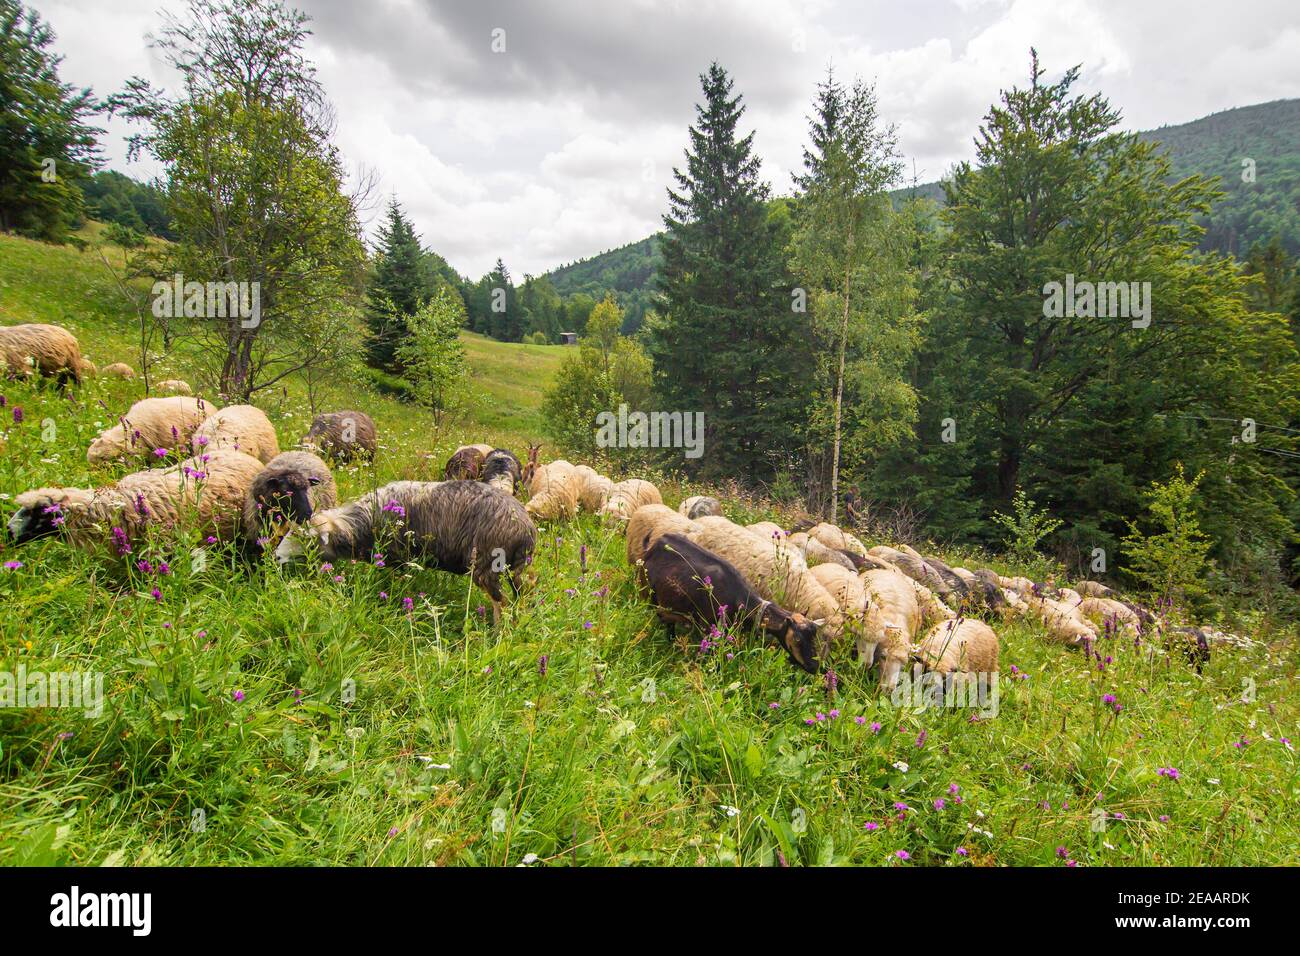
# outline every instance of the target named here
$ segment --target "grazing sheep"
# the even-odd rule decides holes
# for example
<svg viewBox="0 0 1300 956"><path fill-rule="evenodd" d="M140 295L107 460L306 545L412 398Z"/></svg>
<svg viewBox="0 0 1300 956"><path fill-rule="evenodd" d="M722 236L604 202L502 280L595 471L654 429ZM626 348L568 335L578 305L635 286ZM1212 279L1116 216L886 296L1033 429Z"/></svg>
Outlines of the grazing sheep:
<svg viewBox="0 0 1300 956"><path fill-rule="evenodd" d="M801 555L785 546L763 541L750 531L721 517L707 516L696 520L696 528L688 535L700 545L731 562L764 598L788 609L799 611L822 628L821 639L828 645L842 635L844 626L843 617L835 600L808 570ZM826 654L818 654L818 659L825 660Z"/></svg>
<svg viewBox="0 0 1300 956"><path fill-rule="evenodd" d="M575 477L578 483L579 507L584 511L597 514L603 507L611 494L614 484L612 480L586 465L577 465L575 469Z"/></svg>
<svg viewBox="0 0 1300 956"><path fill-rule="evenodd" d="M667 533L691 534L696 528L696 523L661 504L649 504L638 508L629 520L626 529L626 549L628 564L634 567L644 558L645 553L658 538Z"/></svg>
<svg viewBox="0 0 1300 956"><path fill-rule="evenodd" d="M1016 592L1003 588L1001 592L1005 602L999 610L1003 618L1008 620L1020 617L1029 612L1029 605Z"/></svg>
<svg viewBox="0 0 1300 956"><path fill-rule="evenodd" d="M211 414L195 431L191 439L191 445L197 455L203 451L227 448L242 452L267 463L280 454L278 439L273 425L263 411L251 405L236 405L224 408Z"/></svg>
<svg viewBox="0 0 1300 956"><path fill-rule="evenodd" d="M81 371L81 375L83 379L88 377L92 378L97 376L99 372L98 368L94 362L83 356Z"/></svg>
<svg viewBox="0 0 1300 956"><path fill-rule="evenodd" d="M1114 621L1118 626L1127 627L1134 635L1142 629L1142 623L1138 614L1119 601L1102 597L1086 597L1077 606L1080 613L1085 620L1094 625L1104 627L1107 619Z"/></svg>
<svg viewBox="0 0 1300 956"><path fill-rule="evenodd" d="M957 612L937 597L931 590L921 583L914 581L912 583L922 615L922 625L934 621L949 620L957 617Z"/></svg>
<svg viewBox="0 0 1300 956"><path fill-rule="evenodd" d="M648 504L662 504L662 498L658 489L653 483L640 479L627 479L613 485L605 502L600 511L603 519L607 521L611 519L626 522L638 508Z"/></svg>
<svg viewBox="0 0 1300 956"><path fill-rule="evenodd" d="M174 395L189 396L193 395L193 391L190 385L186 382L182 380L164 380L153 387L152 391L159 395Z"/></svg>
<svg viewBox="0 0 1300 956"><path fill-rule="evenodd" d="M288 533L276 549L277 560L284 564L304 556L308 539L316 540L320 555L327 561L350 558L370 561L377 544L399 560L418 559L424 566L457 574L469 573L473 582L492 599L494 624L500 622L502 600L501 577L505 573L516 595L520 592L522 571L532 560L537 530L519 501L497 489L475 481L427 482L398 481L382 487L349 504L314 514L306 526Z"/></svg>
<svg viewBox="0 0 1300 956"><path fill-rule="evenodd" d="M127 474L114 485L93 489L67 488L40 488L20 494L15 499L20 508L9 523L9 532L18 544L60 532L75 544L82 547L114 543L121 554L151 526L173 527L192 510L197 514L199 533L229 540L236 538L241 526L246 495L264 466L254 458L235 451L221 450L168 467Z"/></svg>
<svg viewBox="0 0 1300 956"><path fill-rule="evenodd" d="M133 380L135 377L135 371L130 365L120 362L116 362L105 366L100 372L100 374L111 377L115 377L127 380Z"/></svg>
<svg viewBox="0 0 1300 956"><path fill-rule="evenodd" d="M449 481L454 480L480 480L486 455L492 450L491 445L465 445L457 449L448 460L444 469L444 479Z"/></svg>
<svg viewBox="0 0 1300 956"><path fill-rule="evenodd" d="M315 415L308 431L301 444L309 450L315 451L323 457L338 462L347 462L358 458L368 461L373 460L378 448L376 427L372 418L363 412L351 410Z"/></svg>
<svg viewBox="0 0 1300 956"><path fill-rule="evenodd" d="M479 480L514 497L522 478L521 464L516 456L507 449L493 448L485 456Z"/></svg>
<svg viewBox="0 0 1300 956"><path fill-rule="evenodd" d="M993 674L999 671L999 642L996 633L984 622L970 618L959 618L937 624L929 631L916 650L916 656L922 666L927 670L946 675L962 672L970 674Z"/></svg>
<svg viewBox="0 0 1300 956"><path fill-rule="evenodd" d="M527 513L536 520L569 520L578 513L580 485L575 467L565 460L557 460L534 468L529 489L530 498L526 506Z"/></svg>
<svg viewBox="0 0 1300 956"><path fill-rule="evenodd" d="M1076 646L1089 639L1094 640L1098 637L1096 630L1084 620L1077 606L1073 606L1045 597L1031 595L1024 599L1031 610L1037 614L1047 630L1049 637L1053 640Z"/></svg>
<svg viewBox="0 0 1300 956"><path fill-rule="evenodd" d="M815 525L807 532L810 538L817 540L825 546L839 550L846 551L865 557L869 553L863 542L854 535L841 529L833 524L823 522Z"/></svg>
<svg viewBox="0 0 1300 956"><path fill-rule="evenodd" d="M1057 590L1056 599L1071 606L1077 606L1081 604L1083 600L1083 596L1073 589L1066 587L1062 587Z"/></svg>
<svg viewBox="0 0 1300 956"><path fill-rule="evenodd" d="M810 568L810 572L835 600L846 622L858 621L864 616L867 598L865 586L856 573L834 563L822 563Z"/></svg>
<svg viewBox="0 0 1300 956"><path fill-rule="evenodd" d="M105 430L91 444L86 455L92 465L120 458L143 459L151 457L156 449L187 447L194 432L218 407L186 395L143 399L133 404L117 425Z"/></svg>
<svg viewBox="0 0 1300 956"><path fill-rule="evenodd" d="M863 573L862 580L868 603L862 632L857 641L859 662L869 666L875 664L879 666L879 683L882 691L892 691L910 656L912 643L921 625L921 608L913 582L900 572L874 570Z"/></svg>
<svg viewBox="0 0 1300 956"><path fill-rule="evenodd" d="M808 537L807 532L798 532L789 535L787 541L791 547L801 552L810 568L827 563L835 564L851 571L857 571L857 566L848 553L827 547L819 541Z"/></svg>
<svg viewBox="0 0 1300 956"><path fill-rule="evenodd" d="M765 541L775 541L780 542L785 540L786 534L784 530L778 525L773 522L766 521L749 524L745 526L747 530L757 535Z"/></svg>
<svg viewBox="0 0 1300 956"><path fill-rule="evenodd" d="M661 620L668 624L671 634L676 623L692 623L707 628L725 629L728 625L760 627L785 650L791 663L811 673L820 671L822 647L817 640L817 626L800 613L788 611L758 593L733 564L681 534L665 533L657 539L645 554L644 567L650 593Z"/></svg>
<svg viewBox="0 0 1300 956"><path fill-rule="evenodd" d="M965 587L966 596L972 604L1000 613L1005 605L1006 601L996 575L991 572L973 572L961 567L953 567L949 570L962 581Z"/></svg>
<svg viewBox="0 0 1300 956"><path fill-rule="evenodd" d="M946 599L950 598L959 603L969 595L969 588L965 579L953 571L947 564L937 557L921 555L921 559L924 563L927 573L943 583L940 587L935 588ZM904 553L917 554L908 547Z"/></svg>
<svg viewBox="0 0 1300 956"><path fill-rule="evenodd" d="M10 374L23 378L34 370L45 376L56 376L61 385L68 380L80 385L84 364L78 341L74 335L60 326L47 324L24 324L13 326L0 327L0 349Z"/></svg>
<svg viewBox="0 0 1300 956"><path fill-rule="evenodd" d="M721 504L715 497L696 495L687 498L681 502L678 508L679 513L692 520L703 516L719 516L723 514Z"/></svg>
<svg viewBox="0 0 1300 956"><path fill-rule="evenodd" d="M1075 590L1082 595L1086 597L1105 598L1116 598L1116 592L1109 587L1099 582L1085 579L1078 582Z"/></svg>
<svg viewBox="0 0 1300 956"><path fill-rule="evenodd" d="M1002 587L1010 590L1020 595L1022 599L1026 599L1034 593L1036 587L1035 582L1026 577L1020 576L1013 577L1000 577L999 582Z"/></svg>
<svg viewBox="0 0 1300 956"><path fill-rule="evenodd" d="M878 546L869 550L868 555L885 561L912 580L936 592L941 599L957 603L965 592L955 592L949 582L916 551L905 545L900 549ZM954 575L951 579L961 582Z"/></svg>
<svg viewBox="0 0 1300 956"><path fill-rule="evenodd" d="M330 509L337 505L337 489L332 475L324 460L309 452L292 450L273 458L253 481L245 501L243 517L243 530L246 539L254 550L259 552L272 540L277 542L288 524L304 524L318 511ZM267 534L276 529L278 534Z"/></svg>

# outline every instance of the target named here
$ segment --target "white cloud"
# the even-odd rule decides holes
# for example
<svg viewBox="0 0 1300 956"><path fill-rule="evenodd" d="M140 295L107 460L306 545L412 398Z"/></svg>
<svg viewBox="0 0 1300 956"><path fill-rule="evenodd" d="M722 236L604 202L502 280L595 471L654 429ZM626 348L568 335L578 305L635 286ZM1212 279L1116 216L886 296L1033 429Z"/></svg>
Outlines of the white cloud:
<svg viewBox="0 0 1300 956"><path fill-rule="evenodd" d="M939 177L957 160L971 158L978 124L1001 89L1027 81L1029 46L1036 46L1051 78L1081 62L1083 90L1100 90L1122 109L1129 129L1176 123L1229 107L1300 94L1300 21L1293 0L1241 0L1230 8L1168 0L915 0L903 6L888 0L719 0L706 4L651 0L595 6L574 0L535 4L489 0L387 0L361 5L339 0L297 0L313 18L309 52L338 114L337 142L351 168L378 176L375 216L390 192L409 210L425 240L463 273L479 276L500 256L514 274L535 273L642 237L659 228L672 167L680 163L699 90L697 77L715 57L731 72L748 108L741 129L754 130L765 177L778 193L790 190L790 171L799 168L811 95L830 62L844 80L858 74L876 82L883 118L897 123L902 151L924 180ZM168 76L143 36L159 26L158 0L119 0L107 7L89 0L37 0L38 9L55 27L66 79L107 95L133 74L166 84ZM105 148L113 166L138 176L150 175L152 166L124 166L123 123L112 123ZM491 52L491 29L506 29L506 53ZM162 0L164 8L178 10L180 0Z"/></svg>

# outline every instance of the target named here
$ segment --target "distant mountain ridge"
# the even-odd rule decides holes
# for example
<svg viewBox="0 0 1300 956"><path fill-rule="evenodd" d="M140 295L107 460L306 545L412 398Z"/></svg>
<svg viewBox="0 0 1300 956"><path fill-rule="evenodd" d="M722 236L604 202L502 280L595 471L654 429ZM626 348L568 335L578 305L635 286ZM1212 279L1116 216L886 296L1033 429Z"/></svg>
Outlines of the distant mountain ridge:
<svg viewBox="0 0 1300 956"><path fill-rule="evenodd" d="M1245 257L1252 246L1277 237L1290 256L1300 255L1300 97L1229 109L1185 123L1136 133L1140 138L1161 143L1169 154L1174 175L1180 178L1196 173L1220 177L1225 196L1202 223L1207 230L1200 247ZM622 301L633 299L639 304L651 295L658 262L657 234L552 270L546 274L562 296L584 293L600 298L611 291ZM934 181L896 189L891 194L897 201L914 194L943 203L942 183Z"/></svg>

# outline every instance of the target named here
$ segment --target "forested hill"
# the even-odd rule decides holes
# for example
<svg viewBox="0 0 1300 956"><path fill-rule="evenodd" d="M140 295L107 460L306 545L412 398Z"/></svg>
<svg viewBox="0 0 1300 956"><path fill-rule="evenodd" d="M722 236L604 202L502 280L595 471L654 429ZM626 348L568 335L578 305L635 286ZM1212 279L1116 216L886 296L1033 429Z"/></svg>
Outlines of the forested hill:
<svg viewBox="0 0 1300 956"><path fill-rule="evenodd" d="M1245 258L1251 247L1277 237L1288 253L1300 256L1300 99L1290 99L1221 111L1185 124L1138 132L1140 137L1162 143L1168 150L1176 177L1198 173L1221 178L1221 187L1227 194L1204 223L1207 231L1202 246ZM625 304L636 299L639 306L652 289L657 262L656 237L650 237L553 270L547 274L562 297L582 292L598 299L611 290ZM894 191L896 200L913 194L943 202L941 183L928 182ZM1244 167L1243 160L1253 160L1253 183Z"/></svg>

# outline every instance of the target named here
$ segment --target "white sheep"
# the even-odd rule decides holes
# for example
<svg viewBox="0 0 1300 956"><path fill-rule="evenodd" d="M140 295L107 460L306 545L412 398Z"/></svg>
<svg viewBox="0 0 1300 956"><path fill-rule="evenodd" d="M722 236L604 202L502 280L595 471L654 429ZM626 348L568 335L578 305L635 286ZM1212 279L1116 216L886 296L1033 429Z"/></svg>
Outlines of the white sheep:
<svg viewBox="0 0 1300 956"><path fill-rule="evenodd" d="M677 533L689 536L697 527L695 522L664 505L651 503L638 508L632 515L625 529L628 565L635 567L652 545L665 533Z"/></svg>
<svg viewBox="0 0 1300 956"><path fill-rule="evenodd" d="M1085 620L1099 627L1104 627L1107 619L1113 620L1117 626L1128 629L1128 633L1135 634L1140 630L1141 620L1138 614L1121 602L1106 597L1086 597L1078 604L1078 610Z"/></svg>
<svg viewBox="0 0 1300 956"><path fill-rule="evenodd" d="M917 647L916 656L924 669L947 675L958 672L974 674L993 674L999 671L999 641L996 633L984 622L971 618L961 618L938 623L931 629Z"/></svg>
<svg viewBox="0 0 1300 956"><path fill-rule="evenodd" d="M1077 606L1069 605L1044 596L1035 596L1031 594L1024 599L1032 612L1036 613L1046 628L1049 637L1053 640L1072 645L1079 645L1087 639L1095 640L1098 636L1096 630L1086 622Z"/></svg>
<svg viewBox="0 0 1300 956"><path fill-rule="evenodd" d="M662 504L662 497L657 487L651 482L641 479L627 479L613 485L605 502L600 511L604 520L627 521L638 508L648 504Z"/></svg>
<svg viewBox="0 0 1300 956"><path fill-rule="evenodd" d="M803 558L791 549L765 541L743 527L719 516L706 516L696 520L696 528L688 536L698 544L731 562L763 597L789 610L796 610L820 625L822 639L828 643L840 639L844 629L843 616L836 601L808 570ZM818 655L824 661L826 655Z"/></svg>
<svg viewBox="0 0 1300 956"><path fill-rule="evenodd" d="M807 532L809 537L818 541L827 547L838 550L845 551L864 557L868 555L868 550L861 540L851 533L843 530L833 524L824 522L815 525Z"/></svg>
<svg viewBox="0 0 1300 956"><path fill-rule="evenodd" d="M120 458L147 459L160 447L169 450L188 446L193 433L207 417L217 411L217 406L187 395L143 399L134 403L118 424L107 429L91 443L87 453L88 460L92 465Z"/></svg>
<svg viewBox="0 0 1300 956"><path fill-rule="evenodd" d="M746 529L767 541L783 541L786 537L786 533L780 526L773 522L769 521L762 521L746 525Z"/></svg>
<svg viewBox="0 0 1300 956"><path fill-rule="evenodd" d="M20 508L8 525L17 544L60 532L79 547L112 543L114 528L121 529L121 538L116 543L119 551L140 537L148 527L175 527L187 514L196 514L200 533L232 541L240 532L246 496L264 465L251 457L235 451L221 450L195 457L168 468L151 469L126 475L113 486L92 489L72 488L43 488L25 492L15 499Z"/></svg>
<svg viewBox="0 0 1300 956"><path fill-rule="evenodd" d="M861 575L868 603L862 634L858 640L857 648L860 663L868 665L878 662L880 667L880 687L886 691L892 691L909 658L912 644L920 627L922 616L916 588L908 577L896 571L872 570Z"/></svg>
<svg viewBox="0 0 1300 956"><path fill-rule="evenodd" d="M152 389L155 393L161 396L172 395L190 396L194 394L190 385L183 380L168 379L158 383Z"/></svg>
<svg viewBox="0 0 1300 956"><path fill-rule="evenodd" d="M853 561L842 551L828 547L817 540L810 538L806 532L798 532L788 536L787 541L790 546L801 552L810 568L827 563L835 564L848 570L856 572L857 568Z"/></svg>
<svg viewBox="0 0 1300 956"><path fill-rule="evenodd" d="M280 454L280 450L275 428L262 410L250 405L235 405L218 410L205 419L195 431L191 439L191 444L196 454L203 451L227 448L242 452L267 463Z"/></svg>
<svg viewBox="0 0 1300 956"><path fill-rule="evenodd" d="M60 380L70 379L79 385L83 374L90 373L81 354L79 343L73 334L60 326L48 324L23 324L14 326L0 327L0 355L4 360L11 374L24 377L34 370L45 376L58 376Z"/></svg>
<svg viewBox="0 0 1300 956"><path fill-rule="evenodd" d="M614 484L612 480L586 465L577 465L575 469L575 476L578 483L579 506L581 510L592 514L600 512L610 495Z"/></svg>
<svg viewBox="0 0 1300 956"><path fill-rule="evenodd" d="M530 498L526 506L526 512L533 520L565 520L573 518L577 514L579 506L580 486L575 467L565 460L556 460L544 465L537 466L532 475L529 485Z"/></svg>

